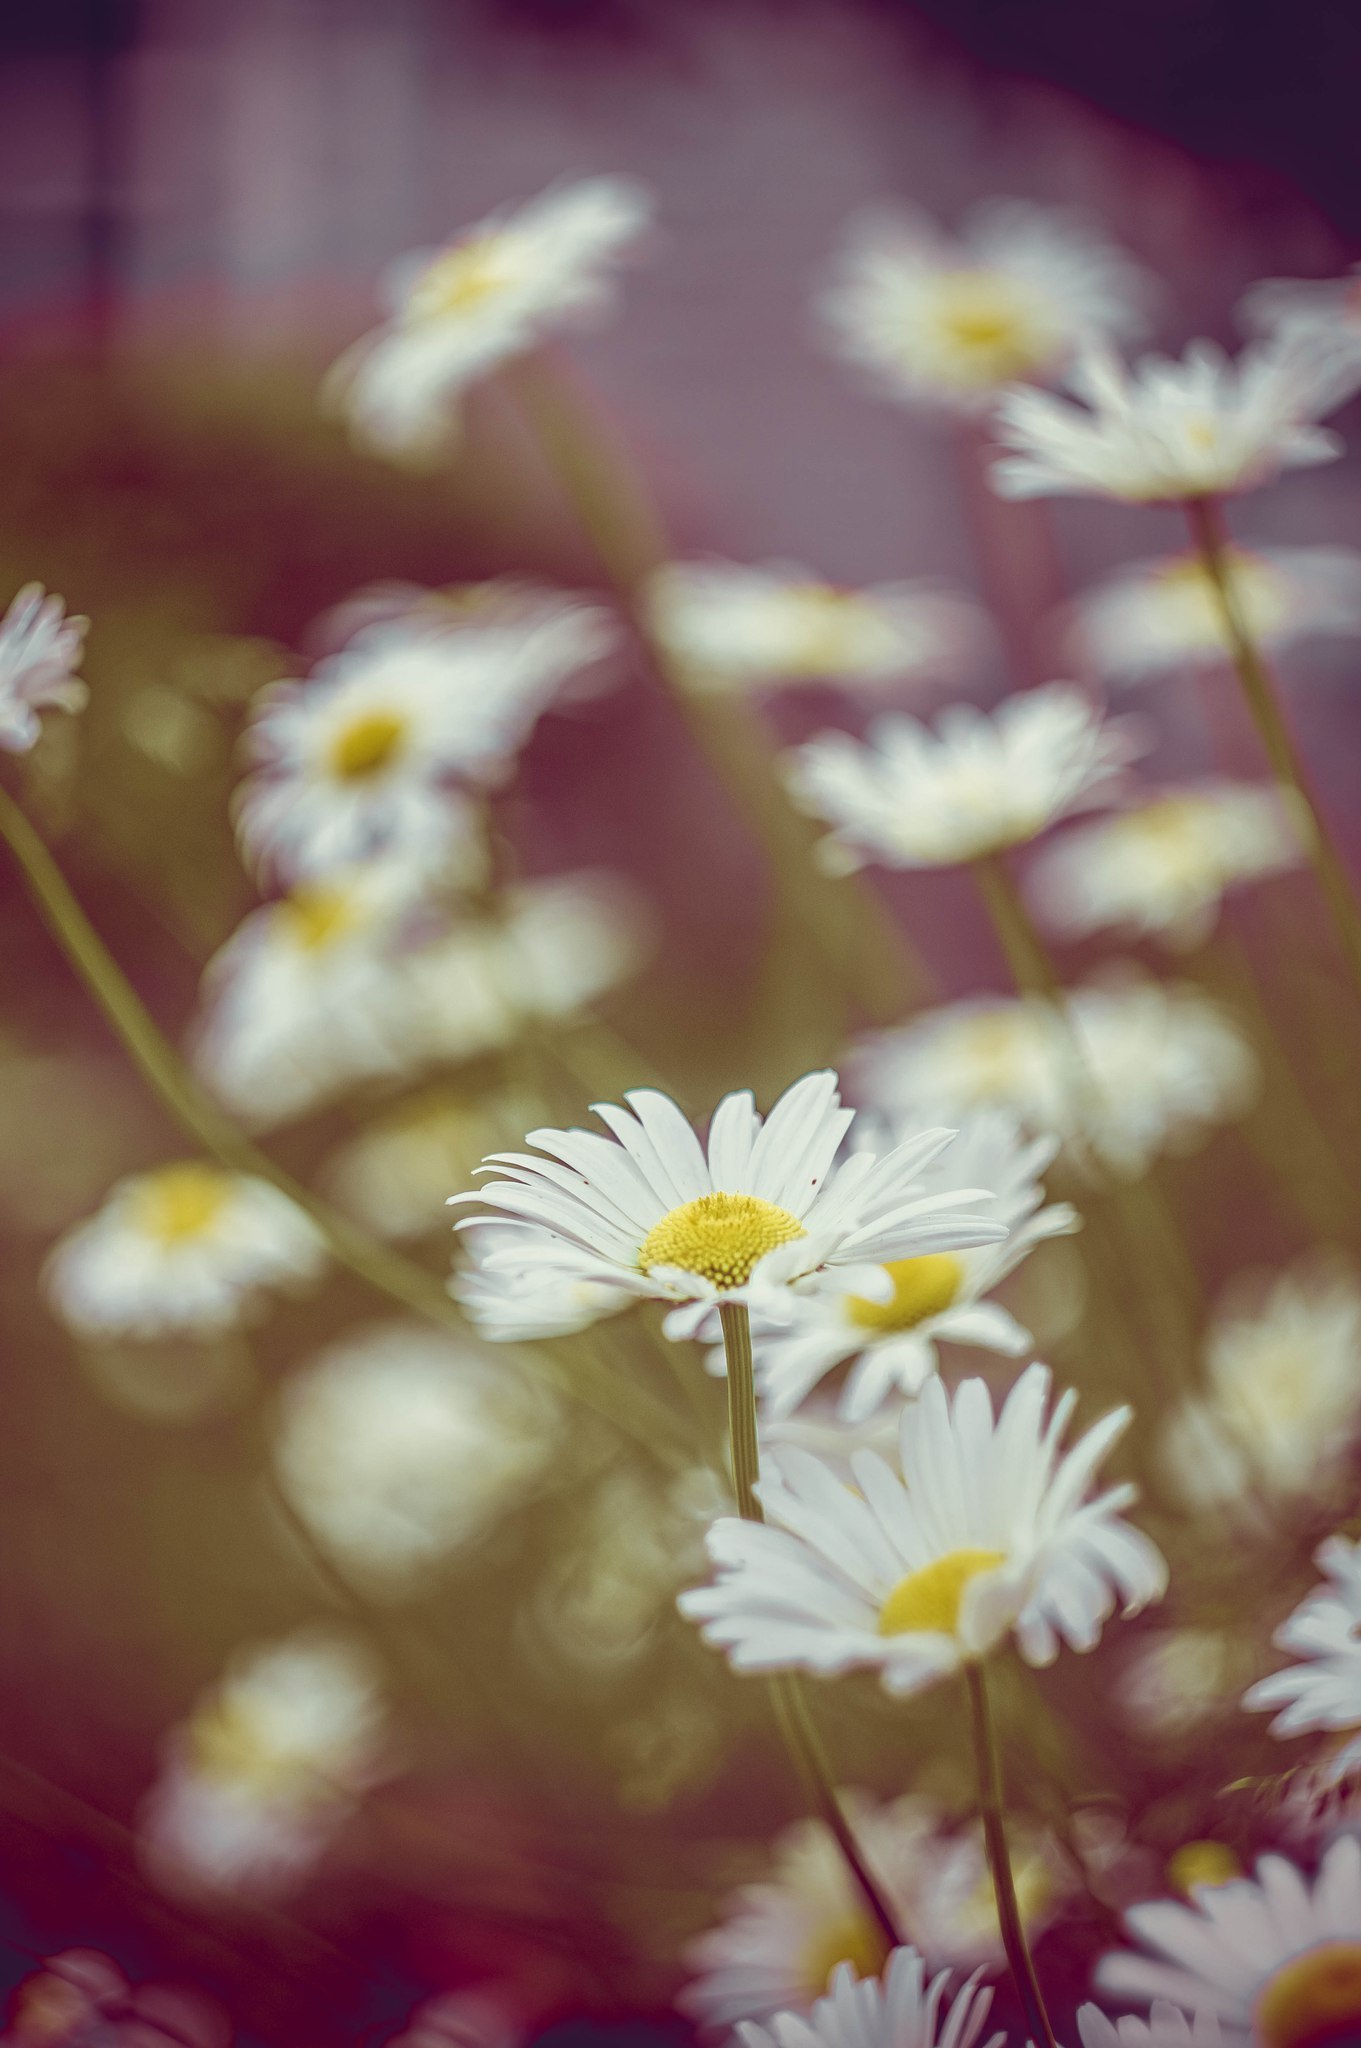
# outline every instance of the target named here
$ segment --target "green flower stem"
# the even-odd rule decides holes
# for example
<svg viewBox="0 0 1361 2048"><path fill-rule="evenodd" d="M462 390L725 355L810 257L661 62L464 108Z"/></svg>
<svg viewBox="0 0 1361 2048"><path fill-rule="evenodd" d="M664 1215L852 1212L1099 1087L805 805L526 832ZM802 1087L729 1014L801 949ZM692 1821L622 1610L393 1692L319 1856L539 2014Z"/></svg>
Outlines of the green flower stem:
<svg viewBox="0 0 1361 2048"><path fill-rule="evenodd" d="M890 1952L903 1941L883 1896L864 1861L832 1781L829 1765L815 1729L797 1673L776 1673L768 1682L772 1706L790 1757L818 1813L831 1832ZM734 1481L741 1517L759 1523L764 1519L755 1489L759 1476L759 1446L749 1313L745 1303L722 1303L719 1310L727 1365L729 1427Z"/></svg>
<svg viewBox="0 0 1361 2048"><path fill-rule="evenodd" d="M983 1667L975 1660L963 1665L970 1710L985 1845L994 1888L1000 1930L1008 1963L1019 1993L1034 2048L1058 2048L1026 1937L1017 1899L1008 1846L1000 1762Z"/></svg>
<svg viewBox="0 0 1361 2048"><path fill-rule="evenodd" d="M1189 500L1186 509L1192 537L1211 582L1225 638L1241 686L1277 782L1294 796L1303 813L1307 849L1333 921L1347 967L1361 995L1361 906L1313 791L1312 780L1290 732L1270 670L1257 647L1228 572L1222 510L1213 498Z"/></svg>

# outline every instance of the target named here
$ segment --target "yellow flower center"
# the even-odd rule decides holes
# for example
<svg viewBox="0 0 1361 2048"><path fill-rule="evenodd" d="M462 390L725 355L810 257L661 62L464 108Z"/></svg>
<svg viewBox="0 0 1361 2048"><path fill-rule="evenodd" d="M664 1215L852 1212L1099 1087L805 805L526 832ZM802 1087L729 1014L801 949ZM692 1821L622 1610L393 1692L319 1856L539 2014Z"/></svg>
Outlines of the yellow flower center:
<svg viewBox="0 0 1361 2048"><path fill-rule="evenodd" d="M201 1709L189 1722L189 1743L195 1769L208 1778L243 1787L267 1797L296 1796L321 1787L316 1767L298 1750L270 1741L249 1709L222 1699Z"/></svg>
<svg viewBox="0 0 1361 2048"><path fill-rule="evenodd" d="M832 1972L842 1963L850 1963L859 1978L874 1978L879 1974L888 1958L887 1946L877 1928L863 1916L848 1915L845 1919L818 1925L800 1960L800 1972L809 1999L819 1998L826 1992Z"/></svg>
<svg viewBox="0 0 1361 2048"><path fill-rule="evenodd" d="M1167 1874L1173 1887L1187 1893L1196 1885L1222 1885L1241 1875L1241 1866L1236 1856L1226 1845L1210 1839L1187 1842L1173 1854L1168 1863Z"/></svg>
<svg viewBox="0 0 1361 2048"><path fill-rule="evenodd" d="M927 1254L886 1263L885 1269L893 1280L893 1295L889 1301L879 1302L863 1296L849 1296L846 1310L853 1325L879 1336L905 1332L949 1307L956 1300L964 1271L961 1260L951 1253Z"/></svg>
<svg viewBox="0 0 1361 2048"><path fill-rule="evenodd" d="M284 923L295 944L305 951L319 951L354 927L356 919L354 901L342 890L320 884L305 884L296 888L279 904L277 914Z"/></svg>
<svg viewBox="0 0 1361 2048"><path fill-rule="evenodd" d="M831 586L813 583L792 586L786 594L796 623L799 644L797 655L799 671L814 676L832 672L855 656L860 631L872 614L864 599L854 592L839 590Z"/></svg>
<svg viewBox="0 0 1361 2048"><path fill-rule="evenodd" d="M967 381L981 385L1003 382L1039 367L1047 354L1031 308L1007 279L985 270L958 270L939 280L936 320L942 338L956 354L955 370Z"/></svg>
<svg viewBox="0 0 1361 2048"><path fill-rule="evenodd" d="M181 1244L209 1233L231 1193L231 1178L216 1169L196 1162L164 1168L144 1177L134 1196L135 1225L146 1235L166 1246Z"/></svg>
<svg viewBox="0 0 1361 2048"><path fill-rule="evenodd" d="M342 780L363 780L378 773L390 764L407 731L407 721L399 714L389 711L375 711L361 715L337 733L330 748L330 765L334 774Z"/></svg>
<svg viewBox="0 0 1361 2048"><path fill-rule="evenodd" d="M422 320L466 313L500 292L511 279L514 270L508 261L506 237L496 233L471 236L436 256L411 286L406 303L407 319Z"/></svg>
<svg viewBox="0 0 1361 2048"><path fill-rule="evenodd" d="M956 1635L965 1587L978 1575L994 1570L1006 1562L1005 1553L967 1546L946 1554L905 1577L892 1589L882 1605L877 1625L878 1633L885 1636L922 1632Z"/></svg>
<svg viewBox="0 0 1361 2048"><path fill-rule="evenodd" d="M1361 2036L1361 1941L1329 1941L1287 1962L1272 1975L1259 1994L1254 2011L1254 2038L1265 2048L1321 2048L1325 2042L1336 2048L1347 2048Z"/></svg>
<svg viewBox="0 0 1361 2048"><path fill-rule="evenodd" d="M790 1211L755 1196L716 1192L699 1196L671 1210L649 1231L638 1251L638 1266L647 1273L657 1266L674 1266L704 1278L721 1291L745 1285L759 1260L777 1247L807 1236L803 1225Z"/></svg>

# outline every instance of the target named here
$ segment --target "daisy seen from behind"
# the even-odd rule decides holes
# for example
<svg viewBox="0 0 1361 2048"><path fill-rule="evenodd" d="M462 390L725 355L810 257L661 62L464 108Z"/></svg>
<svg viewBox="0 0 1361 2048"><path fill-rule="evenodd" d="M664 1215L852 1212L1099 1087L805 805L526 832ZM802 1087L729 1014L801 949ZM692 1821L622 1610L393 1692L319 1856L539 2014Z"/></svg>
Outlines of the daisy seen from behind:
<svg viewBox="0 0 1361 2048"><path fill-rule="evenodd" d="M1023 1372L996 1415L985 1382L966 1379L951 1398L936 1378L901 1415L898 1471L870 1451L856 1454L848 1487L819 1458L788 1449L771 1455L760 1488L764 1524L728 1518L715 1522L707 1541L715 1582L682 1595L680 1609L739 1671L803 1668L825 1677L856 1668L875 1669L890 1694L909 1695L982 1660L1013 1632L1025 1661L1047 1665L1063 1641L1081 1652L1093 1648L1118 1600L1127 1616L1162 1596L1167 1568L1152 1541L1121 1517L1136 1495L1127 1483L1086 1498L1099 1464L1132 1420L1129 1408L1113 1411L1065 1453L1059 1448L1077 1399L1070 1390L1050 1409L1049 1369L1036 1363Z"/></svg>
<svg viewBox="0 0 1361 2048"><path fill-rule="evenodd" d="M1318 1730L1361 1730L1361 1544L1339 1534L1324 1540L1314 1559L1325 1582L1314 1589L1272 1635L1273 1645L1296 1656L1297 1662L1256 1682L1244 1695L1243 1706L1250 1711L1273 1711L1270 1733L1283 1739ZM1327 1760L1329 1773L1339 1778L1361 1766L1361 1740L1354 1739Z"/></svg>
<svg viewBox="0 0 1361 2048"><path fill-rule="evenodd" d="M952 1973L944 1970L928 1982L922 1957L912 1948L898 1948L890 1956L881 1976L858 1978L849 1963L834 1971L827 1994L816 2002L807 2017L790 2013L774 2014L763 2026L744 2020L735 2030L743 2048L974 2048L988 2015L992 1987L980 1985L978 1972L962 1983L949 2004L945 2001ZM1001 2048L1005 2035L999 2031L988 2037L982 2048Z"/></svg>
<svg viewBox="0 0 1361 2048"><path fill-rule="evenodd" d="M40 583L26 584L14 598L0 623L0 750L26 754L36 744L42 727L37 713L50 707L76 713L84 706L89 692L75 672L83 653L88 620L66 614L62 598L47 594Z"/></svg>

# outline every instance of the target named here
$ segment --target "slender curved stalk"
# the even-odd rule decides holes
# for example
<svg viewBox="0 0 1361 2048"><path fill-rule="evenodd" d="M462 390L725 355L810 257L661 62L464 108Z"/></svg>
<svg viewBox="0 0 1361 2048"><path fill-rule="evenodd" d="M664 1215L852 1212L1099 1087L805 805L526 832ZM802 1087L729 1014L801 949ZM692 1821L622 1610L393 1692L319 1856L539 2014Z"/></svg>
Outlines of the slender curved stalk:
<svg viewBox="0 0 1361 2048"><path fill-rule="evenodd" d="M1001 1934L1010 1970L1018 1988L1034 2048L1058 2048L1026 1937L1017 1899L1007 1840L1000 1763L982 1664L971 1660L963 1665L969 1702L985 1846L992 1877Z"/></svg>
<svg viewBox="0 0 1361 2048"><path fill-rule="evenodd" d="M1310 775L1287 724L1272 675L1252 635L1226 566L1226 534L1218 502L1206 498L1188 501L1187 512L1191 534L1213 588L1226 641L1241 687L1278 783L1293 796L1303 813L1309 855L1328 907L1352 979L1361 995L1361 906L1317 800Z"/></svg>

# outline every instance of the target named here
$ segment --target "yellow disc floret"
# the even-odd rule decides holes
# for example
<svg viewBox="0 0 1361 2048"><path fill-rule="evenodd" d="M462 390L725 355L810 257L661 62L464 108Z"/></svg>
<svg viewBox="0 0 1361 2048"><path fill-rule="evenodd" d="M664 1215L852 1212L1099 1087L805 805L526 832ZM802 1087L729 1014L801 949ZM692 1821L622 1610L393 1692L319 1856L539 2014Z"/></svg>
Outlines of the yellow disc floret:
<svg viewBox="0 0 1361 2048"><path fill-rule="evenodd" d="M1224 1844L1211 1839L1199 1839L1188 1842L1175 1851L1168 1861L1167 1870L1169 1879L1175 1888L1188 1894L1194 1886L1224 1884L1242 1875L1242 1868L1233 1851Z"/></svg>
<svg viewBox="0 0 1361 2048"><path fill-rule="evenodd" d="M646 1273L659 1266L674 1266L703 1278L721 1291L745 1286L758 1262L768 1253L807 1234L800 1220L786 1209L755 1196L716 1192L699 1196L669 1211L651 1228L638 1251L638 1266Z"/></svg>
<svg viewBox="0 0 1361 2048"><path fill-rule="evenodd" d="M957 1298L964 1271L961 1260L951 1254L941 1252L888 1262L885 1268L893 1282L893 1296L883 1302L860 1296L847 1297L847 1313L853 1326L879 1336L905 1332L951 1306Z"/></svg>
<svg viewBox="0 0 1361 2048"><path fill-rule="evenodd" d="M143 1177L134 1194L135 1223L144 1233L166 1246L181 1244L206 1234L213 1227L230 1196L232 1185L229 1175L202 1163L186 1163L164 1168Z"/></svg>
<svg viewBox="0 0 1361 2048"><path fill-rule="evenodd" d="M1361 1942L1332 1940L1288 1961L1273 1974L1258 1996L1254 2014L1253 2038L1267 2048L1315 2048L1315 2044L1332 2044L1337 2048L1356 2040L1361 2030Z"/></svg>
<svg viewBox="0 0 1361 2048"><path fill-rule="evenodd" d="M280 904L277 914L292 940L301 949L308 952L320 951L352 929L357 919L353 895L337 887L320 883L298 885Z"/></svg>
<svg viewBox="0 0 1361 2048"><path fill-rule="evenodd" d="M330 749L330 766L341 780L363 780L385 769L398 751L407 729L406 719L393 711L372 711L354 719L336 734Z"/></svg>
<svg viewBox="0 0 1361 2048"><path fill-rule="evenodd" d="M944 275L939 281L936 320L941 340L953 358L950 366L959 382L984 386L1021 376L1041 366L1050 351L1029 297L1010 280L986 270L961 270Z"/></svg>
<svg viewBox="0 0 1361 2048"><path fill-rule="evenodd" d="M408 319L420 320L463 314L500 293L514 277L515 267L509 260L509 246L505 237L495 232L470 236L437 255L413 283L405 306Z"/></svg>
<svg viewBox="0 0 1361 2048"><path fill-rule="evenodd" d="M850 1963L857 1978L870 1979L878 1976L888 1958L887 1944L873 1923L867 1917L848 1915L845 1919L817 1925L800 1960L800 1969L809 2000L825 1995L832 1972L842 1963Z"/></svg>
<svg viewBox="0 0 1361 2048"><path fill-rule="evenodd" d="M951 1552L908 1575L894 1587L883 1602L877 1625L879 1634L887 1636L923 1632L956 1635L965 1587L978 1575L995 1570L1006 1562L1005 1553L967 1546Z"/></svg>

